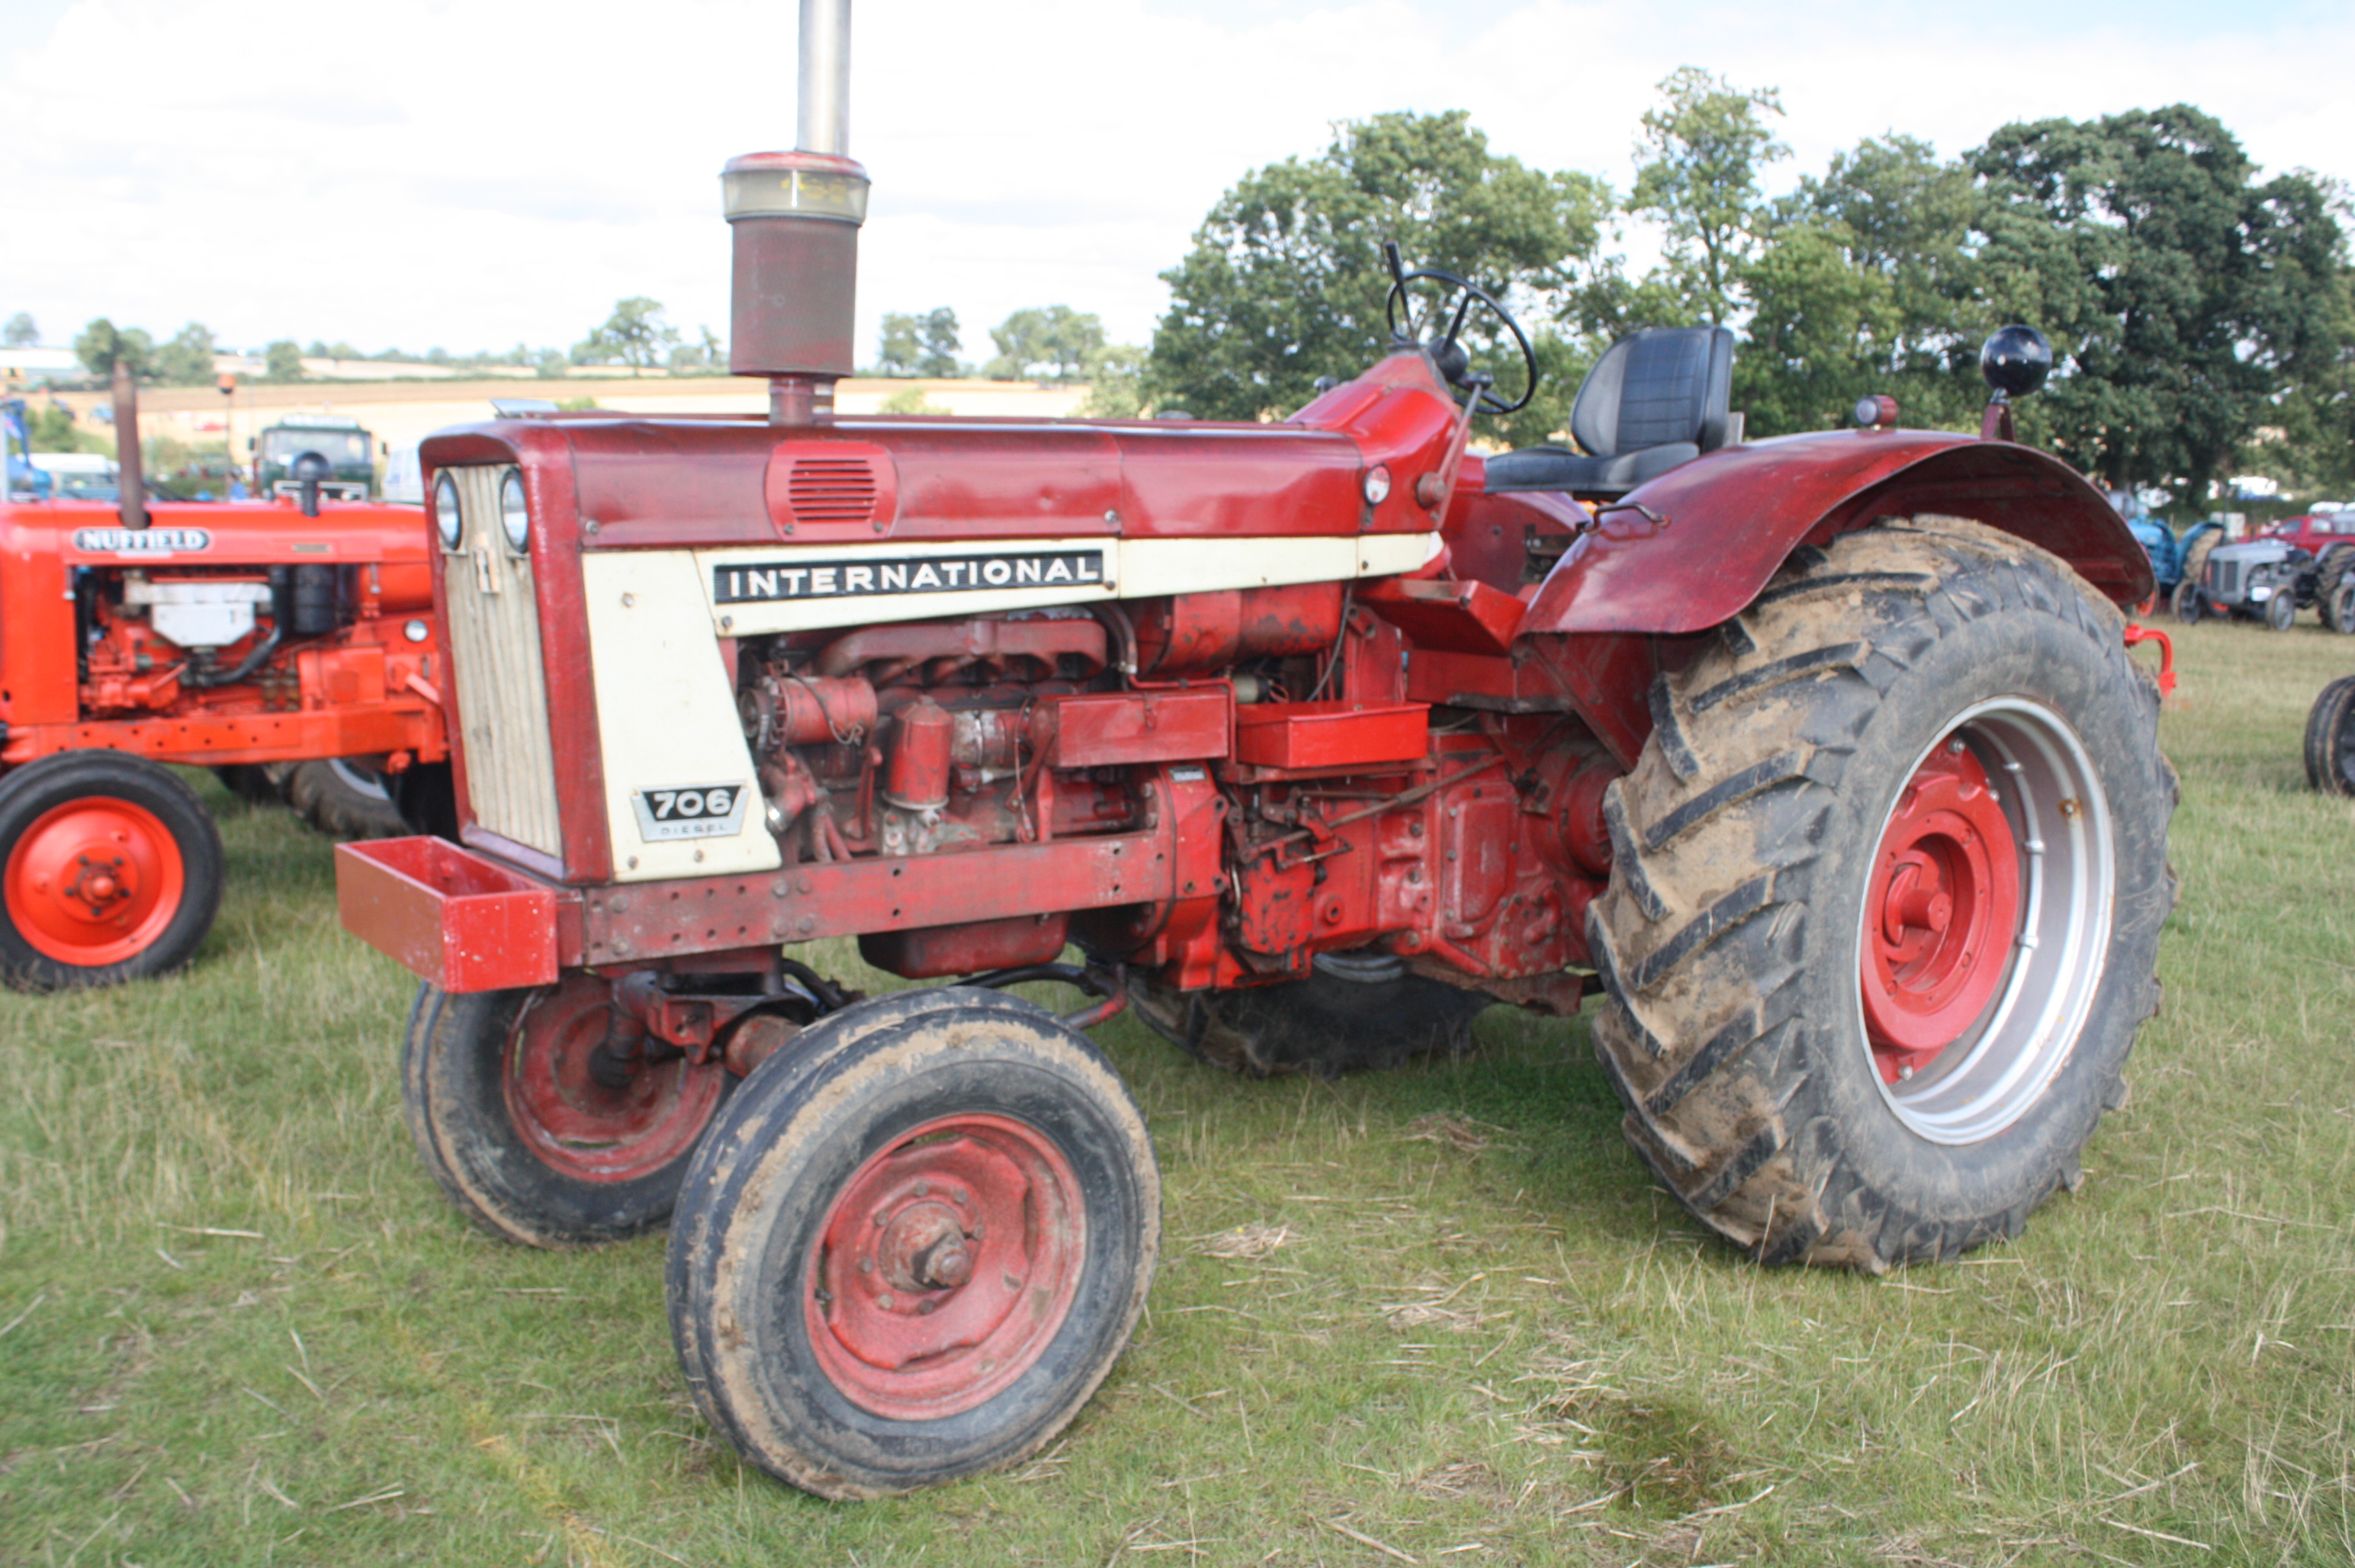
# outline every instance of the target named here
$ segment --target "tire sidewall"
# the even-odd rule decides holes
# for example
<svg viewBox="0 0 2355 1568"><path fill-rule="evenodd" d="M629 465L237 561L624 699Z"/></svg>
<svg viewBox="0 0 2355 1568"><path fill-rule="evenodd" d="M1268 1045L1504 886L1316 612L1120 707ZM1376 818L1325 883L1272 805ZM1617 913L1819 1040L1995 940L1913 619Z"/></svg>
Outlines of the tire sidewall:
<svg viewBox="0 0 2355 1568"><path fill-rule="evenodd" d="M2017 602L1954 627L1889 686L1855 743L1809 884L1801 968L1805 1087L1790 1112L1794 1141L1833 1136L1861 1184L1894 1206L1930 1221L2021 1212L2046 1195L2092 1133L2149 1005L2145 987L2155 960L2158 922L2137 912L2165 909L2167 788L2139 712L2148 702L2147 682L2117 648L2115 656L2068 619ZM2114 832L2114 891L2102 973L2073 1049L2043 1093L2005 1129L1972 1144L1938 1144L1905 1125L1882 1093L1863 1029L1859 989L1864 891L1884 823L1920 757L1977 703L2020 697L2041 705L2073 730L2105 791Z"/></svg>
<svg viewBox="0 0 2355 1568"><path fill-rule="evenodd" d="M989 1469L1020 1457L1057 1432L1095 1390L1134 1330L1157 1253L1159 1192L1141 1116L1091 1045L1042 1016L1036 1023L1008 1009L953 1007L897 1022L854 1041L818 1070L773 1081L754 1115L740 1115L704 1150L745 1149L750 1158L711 1161L723 1179L699 1194L691 1181L674 1261L693 1234L695 1260L674 1275L673 1320L706 1411L756 1464L791 1483L833 1497L883 1495ZM1071 1304L1052 1339L1018 1381L974 1409L929 1422L891 1419L861 1409L837 1391L815 1355L803 1301L832 1205L857 1170L914 1128L946 1115L1001 1115L1042 1133L1069 1162L1085 1203L1086 1244ZM676 1298L681 1273L704 1309ZM693 1331L709 1346L687 1357L684 1336Z"/></svg>
<svg viewBox="0 0 2355 1568"><path fill-rule="evenodd" d="M23 836L46 812L78 799L119 799L151 813L169 833L182 863L182 894L174 916L148 946L126 958L101 965L75 965L43 954L22 936L13 917L0 912L0 976L14 987L39 991L106 985L165 973L187 962L200 947L218 912L225 877L225 855L217 825L198 796L184 781L157 763L122 753L76 751L41 758L0 778L0 869L13 857Z"/></svg>

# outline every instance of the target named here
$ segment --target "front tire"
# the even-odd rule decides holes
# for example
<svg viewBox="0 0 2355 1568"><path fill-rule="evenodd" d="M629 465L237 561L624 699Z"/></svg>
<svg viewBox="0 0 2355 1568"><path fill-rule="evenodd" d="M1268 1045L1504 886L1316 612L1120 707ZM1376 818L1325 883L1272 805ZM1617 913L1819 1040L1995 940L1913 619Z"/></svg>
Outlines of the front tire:
<svg viewBox="0 0 2355 1568"><path fill-rule="evenodd" d="M174 970L193 956L210 929L221 895L226 862L217 827L192 788L169 771L143 758L108 752L60 752L28 763L0 781L0 980L16 989L41 992L115 983Z"/></svg>
<svg viewBox="0 0 2355 1568"><path fill-rule="evenodd" d="M2187 625L2198 624L2207 608L2198 582L2188 577L2179 583L2172 596L2173 612L2180 624Z"/></svg>
<svg viewBox="0 0 2355 1568"><path fill-rule="evenodd" d="M706 1419L755 1465L790 1484L834 1499L880 1496L1016 1464L1050 1441L1094 1392L1125 1346L1145 1304L1158 1249L1158 1174L1143 1119L1110 1066L1084 1037L1019 997L946 987L913 1007L888 997L828 1016L751 1073L697 1156L682 1190L666 1280L674 1338L689 1386Z"/></svg>
<svg viewBox="0 0 2355 1568"><path fill-rule="evenodd" d="M2287 632L2294 626L2297 605L2295 589L2286 582L2277 588L2264 608L2264 618L2269 629L2277 632Z"/></svg>
<svg viewBox="0 0 2355 1568"><path fill-rule="evenodd" d="M2304 738L2304 753L2309 786L2324 793L2344 796L2355 795L2355 676L2343 677L2326 685L2311 709Z"/></svg>
<svg viewBox="0 0 2355 1568"><path fill-rule="evenodd" d="M1925 517L1880 526L1799 554L1719 640L1655 689L1656 728L1636 768L1605 795L1616 866L1589 928L1610 1001L1596 1027L1597 1051L1628 1109L1624 1130L1657 1177L1703 1221L1763 1261L1845 1264L1873 1272L1904 1260L1943 1258L2013 1233L2052 1189L2079 1180L2079 1157L2104 1108L2120 1103L2123 1065L2140 1021L2155 1008L2157 934L2175 896L2165 851L2175 780L2156 745L2157 689L2124 649L2121 619L2058 560L2014 538L1961 519Z"/></svg>
<svg viewBox="0 0 2355 1568"><path fill-rule="evenodd" d="M2343 635L2355 635L2355 579L2346 579L2338 584L2324 603L2322 613L2326 624L2334 631Z"/></svg>
<svg viewBox="0 0 2355 1568"><path fill-rule="evenodd" d="M525 1245L563 1250L621 1241L666 1224L695 1147L735 1081L724 1067L645 1051L621 1071L598 1059L613 1013L607 982L575 971L550 987L455 995L423 984L412 1009L404 1050L402 1084L407 1122L424 1165L457 1207L491 1234Z"/></svg>

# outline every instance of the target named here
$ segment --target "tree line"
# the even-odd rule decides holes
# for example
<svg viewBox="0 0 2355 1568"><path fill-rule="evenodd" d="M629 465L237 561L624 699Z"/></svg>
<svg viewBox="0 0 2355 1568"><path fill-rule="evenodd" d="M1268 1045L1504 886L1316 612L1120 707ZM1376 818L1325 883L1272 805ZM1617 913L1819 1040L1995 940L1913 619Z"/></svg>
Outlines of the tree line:
<svg viewBox="0 0 2355 1568"><path fill-rule="evenodd" d="M2191 106L2012 123L1954 160L1902 133L1866 139L1778 198L1764 194L1764 173L1790 154L1774 131L1779 98L1687 68L1668 77L1640 126L1636 182L1624 195L1591 174L1539 170L1494 153L1465 112L1387 114L1340 125L1325 153L1252 170L1220 198L1166 280L1173 298L1136 372L1135 401L1204 417L1276 417L1309 400L1320 378L1351 376L1385 348L1383 240L1396 240L1410 262L1455 271L1508 299L1530 330L1545 377L1539 398L1493 434L1512 446L1559 438L1583 370L1612 339L1638 326L1718 323L1737 330L1733 399L1753 437L1830 427L1868 392L1896 397L1902 424L1973 429L1986 394L1976 370L1979 344L1998 325L2023 320L2052 338L2057 368L2044 394L2021 405L2023 433L2113 488L2158 490L2196 509L2226 475L2255 468L2307 490L2355 481L2355 301L2346 246L2347 190L2305 170L2264 178L2226 127ZM1659 261L1637 276L1613 245L1628 218L1652 219L1663 239Z"/></svg>

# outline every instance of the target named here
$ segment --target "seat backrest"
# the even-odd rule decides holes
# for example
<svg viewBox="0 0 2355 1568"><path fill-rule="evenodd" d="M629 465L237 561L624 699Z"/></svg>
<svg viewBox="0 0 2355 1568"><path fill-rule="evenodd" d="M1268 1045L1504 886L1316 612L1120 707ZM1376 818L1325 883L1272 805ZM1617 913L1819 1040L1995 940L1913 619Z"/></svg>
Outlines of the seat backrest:
<svg viewBox="0 0 2355 1568"><path fill-rule="evenodd" d="M1588 373L1574 400L1570 431L1581 447L1593 456L1614 456L1652 446L1692 442L1706 453L1723 444L1728 422L1732 335L1729 328L1704 326L1644 329L1615 341Z"/></svg>

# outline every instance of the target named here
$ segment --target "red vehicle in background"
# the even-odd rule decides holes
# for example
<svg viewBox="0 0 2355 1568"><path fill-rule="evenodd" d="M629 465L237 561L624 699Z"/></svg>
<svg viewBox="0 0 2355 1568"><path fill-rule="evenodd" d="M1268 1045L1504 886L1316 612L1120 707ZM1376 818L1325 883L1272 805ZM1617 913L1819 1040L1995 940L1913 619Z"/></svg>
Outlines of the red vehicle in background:
<svg viewBox="0 0 2355 1568"><path fill-rule="evenodd" d="M0 981L30 991L108 983L166 971L189 959L208 933L219 901L225 860L217 827L194 790L165 764L211 765L250 792L260 782L248 770L319 767L318 776L285 779L299 797L307 787L314 816L363 829L385 822L331 799L339 790L365 800L372 780L387 779L420 829L439 827L434 797L448 791L425 521L415 507L320 503L321 462L304 496L262 506L147 503L134 440L124 443L120 501L14 501L0 505ZM138 429L127 382L117 380L118 430Z"/></svg>

